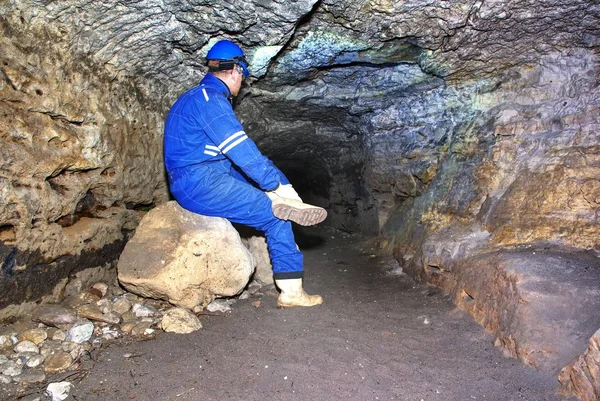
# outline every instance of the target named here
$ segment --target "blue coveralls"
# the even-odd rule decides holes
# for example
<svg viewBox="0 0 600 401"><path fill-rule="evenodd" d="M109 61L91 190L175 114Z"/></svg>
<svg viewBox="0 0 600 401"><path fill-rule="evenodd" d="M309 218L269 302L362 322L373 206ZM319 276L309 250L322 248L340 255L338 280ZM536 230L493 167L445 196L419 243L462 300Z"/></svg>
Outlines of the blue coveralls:
<svg viewBox="0 0 600 401"><path fill-rule="evenodd" d="M290 184L285 176L269 159L262 155L254 143L246 134L241 124L235 116L229 100L230 92L226 84L209 72L198 86L186 92L175 102L167 116L164 139L165 161L171 192L180 205L186 209L202 215L223 217L233 222L251 226L265 233L275 279L303 278L303 256L296 246L290 222L279 219L273 215L271 201L263 191L275 190L280 184ZM254 181L260 188L253 187L250 180Z"/></svg>

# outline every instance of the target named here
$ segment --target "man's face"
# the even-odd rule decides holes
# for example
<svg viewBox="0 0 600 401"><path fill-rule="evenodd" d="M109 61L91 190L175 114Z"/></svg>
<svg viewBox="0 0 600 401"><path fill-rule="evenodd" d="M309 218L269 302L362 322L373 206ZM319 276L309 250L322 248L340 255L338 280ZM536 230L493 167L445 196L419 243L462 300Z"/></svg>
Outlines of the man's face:
<svg viewBox="0 0 600 401"><path fill-rule="evenodd" d="M233 78L232 87L230 88L232 96L237 96L239 93L242 84L244 79L244 75L243 74L237 67L233 69Z"/></svg>

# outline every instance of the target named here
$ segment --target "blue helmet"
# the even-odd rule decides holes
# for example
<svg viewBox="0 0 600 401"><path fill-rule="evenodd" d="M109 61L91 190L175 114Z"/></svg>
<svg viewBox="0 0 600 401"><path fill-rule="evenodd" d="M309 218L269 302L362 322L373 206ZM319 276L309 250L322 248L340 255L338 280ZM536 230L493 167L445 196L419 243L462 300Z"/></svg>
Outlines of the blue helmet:
<svg viewBox="0 0 600 401"><path fill-rule="evenodd" d="M210 70L217 71L228 70L233 69L235 65L239 65L241 67L244 77L248 77L250 73L248 69L248 63L242 50L238 45L231 41L227 40L220 40L211 47L207 54L206 58Z"/></svg>

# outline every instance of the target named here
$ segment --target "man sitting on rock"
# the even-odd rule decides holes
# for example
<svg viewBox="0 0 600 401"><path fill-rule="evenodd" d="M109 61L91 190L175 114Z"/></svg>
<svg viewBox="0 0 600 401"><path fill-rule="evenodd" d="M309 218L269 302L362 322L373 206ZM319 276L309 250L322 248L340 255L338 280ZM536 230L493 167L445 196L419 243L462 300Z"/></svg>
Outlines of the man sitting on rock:
<svg viewBox="0 0 600 401"><path fill-rule="evenodd" d="M249 75L248 64L240 47L231 41L221 40L208 51L207 58L209 71L199 85L180 96L171 109L166 120L164 141L165 161L171 192L180 205L186 209L202 215L222 217L234 222L253 227L265 233L276 284L281 291L277 303L279 307L320 305L323 301L320 295L309 295L302 289L303 269L303 256L295 243L290 220L302 225L314 225L324 220L327 214L324 209L304 203L282 172L267 158L263 156L252 140L248 137L233 111L230 98L238 95L243 79Z"/></svg>

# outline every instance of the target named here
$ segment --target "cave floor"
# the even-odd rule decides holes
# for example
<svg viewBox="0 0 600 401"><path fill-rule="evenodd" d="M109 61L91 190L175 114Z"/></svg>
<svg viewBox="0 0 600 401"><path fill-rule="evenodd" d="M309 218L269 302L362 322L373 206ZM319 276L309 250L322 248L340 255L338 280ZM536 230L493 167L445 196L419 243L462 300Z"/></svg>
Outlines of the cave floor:
<svg viewBox="0 0 600 401"><path fill-rule="evenodd" d="M82 400L359 400L559 400L556 377L526 367L516 360L504 357L501 350L493 346L493 338L463 312L455 308L448 297L435 288L415 283L405 275L390 274L393 260L360 251L363 240L331 231L301 235L298 242L304 245L307 292L323 294L325 304L313 308L277 309L274 292L237 301L230 312L215 316L201 316L204 329L188 335L161 333L153 340L110 346L97 353L93 367L81 381L77 381L69 399Z"/></svg>

